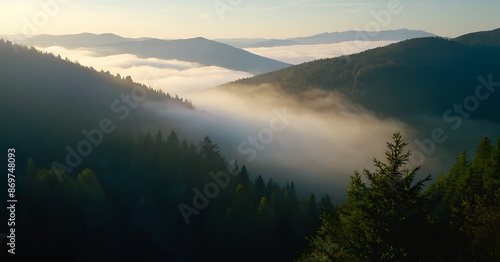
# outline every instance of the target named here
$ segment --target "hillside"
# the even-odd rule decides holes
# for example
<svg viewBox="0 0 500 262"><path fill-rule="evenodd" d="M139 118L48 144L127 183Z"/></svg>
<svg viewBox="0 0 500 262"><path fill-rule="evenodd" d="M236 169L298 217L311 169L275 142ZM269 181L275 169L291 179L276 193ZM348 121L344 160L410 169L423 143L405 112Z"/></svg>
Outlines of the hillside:
<svg viewBox="0 0 500 262"><path fill-rule="evenodd" d="M381 115L407 119L416 115L427 115L442 116L444 112L456 103L462 103L469 95L474 95L475 89L480 83L479 76L487 79L491 75L494 82L500 80L500 65L497 60L500 56L500 46L472 46L463 44L458 41L449 40L433 37L408 40L346 57L319 60L302 64L285 69L233 82L225 85L252 85L271 84L293 94L316 88L338 92L346 96L353 101ZM481 103L480 108L470 117L480 119L486 119L499 122L500 117L497 113L496 105L500 102L500 96L490 96L487 103ZM481 38L492 38L496 40L495 31L487 34L483 34Z"/></svg>
<svg viewBox="0 0 500 262"><path fill-rule="evenodd" d="M136 83L131 80L86 68L72 62L63 60L50 54L41 54L36 49L19 46L13 47L10 43L0 42L0 93L1 97L0 110L4 113L2 117L3 123L10 123L0 130L0 136L10 138L3 141L1 145L5 147L15 145L18 149L21 157L32 157L44 164L50 163L56 159L64 159L66 143L76 143L82 139L82 129L89 130L98 126L101 119L110 118L117 127L117 132L121 134L146 130L147 126L156 123L160 123L160 119L143 106L137 106L132 98L131 106L122 101L122 95L130 97L132 93L145 94L145 100L152 102L156 101L164 103L166 107L177 107L189 110L193 108L191 104L169 95L158 92ZM165 126L173 126L169 123L161 120Z"/></svg>

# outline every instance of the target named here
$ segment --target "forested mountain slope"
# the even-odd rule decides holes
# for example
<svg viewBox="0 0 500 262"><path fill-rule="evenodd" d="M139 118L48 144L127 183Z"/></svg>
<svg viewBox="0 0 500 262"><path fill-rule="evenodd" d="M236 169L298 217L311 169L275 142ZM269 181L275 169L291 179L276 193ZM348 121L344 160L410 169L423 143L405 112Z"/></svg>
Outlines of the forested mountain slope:
<svg viewBox="0 0 500 262"><path fill-rule="evenodd" d="M344 95L353 101L381 115L408 119L416 115L428 115L441 116L455 104L462 104L467 97L476 95L476 89L480 84L484 87L479 91L483 99L477 99L480 105L470 118L483 119L499 122L500 116L496 109L500 101L500 96L496 95L487 96L487 93L493 93L500 83L500 47L497 41L499 39L497 30L474 35L474 45L464 44L470 37L466 36L451 40L434 37L413 39L366 51L358 54L328 59L323 59L233 82L226 85L255 85L268 84L279 87L292 95L316 88L334 91ZM468 106L475 109L475 101ZM490 43L485 46L479 43Z"/></svg>

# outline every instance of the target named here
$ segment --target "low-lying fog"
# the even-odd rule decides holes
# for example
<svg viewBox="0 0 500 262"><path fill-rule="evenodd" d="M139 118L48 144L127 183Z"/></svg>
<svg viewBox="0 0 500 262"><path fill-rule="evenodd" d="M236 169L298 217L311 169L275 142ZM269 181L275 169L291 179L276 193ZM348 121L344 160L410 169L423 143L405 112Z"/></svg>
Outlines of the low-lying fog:
<svg viewBox="0 0 500 262"><path fill-rule="evenodd" d="M202 140L205 135L209 135L214 142L218 143L227 160L246 165L252 178L262 173L265 180L272 178L282 184L291 181L295 182L300 197L304 197L312 191L319 197L328 192L337 202L345 199L346 187L354 170L362 171L364 167L373 171L373 156L383 160L387 141L391 141L392 134L397 130L401 131L412 149L418 149L414 142L415 138L423 139L430 138L432 129L420 128L418 132L413 128L395 119L381 119L359 106L354 105L340 95L324 91L312 91L299 97L291 98L274 87L266 85L238 87L213 88L218 85L252 75L244 72L240 72L218 67L208 67L195 63L173 60L145 59L129 54L100 57L88 50L68 50L57 46L43 49L77 61L84 65L124 76L131 75L134 81L144 83L154 88L189 99L194 103L198 111L177 111L163 109L157 105L145 104L172 121L182 136L196 143ZM418 178L422 178L430 173L436 178L441 170L446 172L462 149L474 150L474 146L462 148L458 144L456 151L450 154L448 149L463 140L459 132L451 133L447 146L437 145L436 152L427 158ZM486 131L468 121L461 130L479 135L468 138L470 145L475 145ZM442 122L437 117L423 121L437 128Z"/></svg>
<svg viewBox="0 0 500 262"><path fill-rule="evenodd" d="M298 64L323 58L335 57L357 53L374 48L389 45L398 41L348 41L346 42L328 44L308 45L298 45L284 46L270 47L248 48L244 48L246 51L266 57L291 64Z"/></svg>

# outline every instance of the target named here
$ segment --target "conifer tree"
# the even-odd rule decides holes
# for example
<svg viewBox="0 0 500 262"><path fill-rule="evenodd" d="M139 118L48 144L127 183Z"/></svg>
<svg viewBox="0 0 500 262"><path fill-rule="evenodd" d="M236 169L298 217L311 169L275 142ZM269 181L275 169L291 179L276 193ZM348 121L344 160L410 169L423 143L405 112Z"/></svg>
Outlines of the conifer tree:
<svg viewBox="0 0 500 262"><path fill-rule="evenodd" d="M398 261L421 258L426 252L418 248L424 246L420 241L424 241L422 234L427 225L426 214L423 205L425 194L421 192L424 182L429 180L430 176L415 183L416 171L420 168L405 169L404 167L411 153L404 148L409 144L404 142L400 133L396 132L393 136L393 143L387 143L386 164L374 158L374 164L377 169L374 173L364 169L363 174L368 183L363 182L361 175L358 171L352 176L348 191L348 201L342 205L339 212L334 216L323 216L323 222L316 238L311 241L309 251L314 256L320 254L324 258L336 258L340 260L359 261Z"/></svg>
<svg viewBox="0 0 500 262"><path fill-rule="evenodd" d="M172 130L166 141L167 146L170 148L175 148L179 147L180 142L178 137L177 133Z"/></svg>

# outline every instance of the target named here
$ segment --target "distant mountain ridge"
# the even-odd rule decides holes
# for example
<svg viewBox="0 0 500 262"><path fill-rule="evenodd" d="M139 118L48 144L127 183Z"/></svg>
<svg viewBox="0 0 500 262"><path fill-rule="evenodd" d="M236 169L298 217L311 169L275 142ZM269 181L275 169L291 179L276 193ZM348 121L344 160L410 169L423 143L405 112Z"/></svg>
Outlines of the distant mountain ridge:
<svg viewBox="0 0 500 262"><path fill-rule="evenodd" d="M285 68L292 65L286 63L256 55L229 45L206 39L201 37L188 39L172 40L164 40L152 38L126 38L113 34L101 34L99 35L87 33L81 34L52 36L54 35L39 35L20 41L21 44L45 47L57 45L67 48L92 48L92 50L105 55L130 53L143 58L175 59L179 60L199 63L208 66L218 66L233 70L248 72L254 74L259 74L273 71Z"/></svg>
<svg viewBox="0 0 500 262"><path fill-rule="evenodd" d="M299 42L305 44L322 44L337 43L349 41L400 41L415 38L427 37L436 36L436 35L419 30L398 29L400 30L389 30L377 32L357 31L349 30L351 31L329 33L325 33L307 37L290 38L286 40L289 40Z"/></svg>
<svg viewBox="0 0 500 262"><path fill-rule="evenodd" d="M50 35L46 34L38 35L22 40L21 44L38 46L43 47L57 46L61 46L67 48L92 47L100 46L124 41L130 41L135 40L130 38L126 38L113 34L108 33L102 34L80 33L82 34L66 35Z"/></svg>
<svg viewBox="0 0 500 262"><path fill-rule="evenodd" d="M119 50L116 52L136 54L140 57L147 58L154 57L164 59L174 59L192 62L197 62L205 65L222 67L234 70L248 72L254 74L259 74L273 71L285 68L292 65L286 63L256 55L246 51L200 37L189 39L164 41L166 40L153 39L141 41L128 41L107 45L105 49Z"/></svg>
<svg viewBox="0 0 500 262"><path fill-rule="evenodd" d="M215 41L228 44L240 48L247 48L270 47L278 46L301 45L307 45L328 44L345 42L350 41L400 41L415 38L437 36L435 35L424 31L418 30L399 29L397 30L388 30L376 32L358 31L350 30L350 31L326 33L317 34L312 36L304 37L299 37L283 39L248 39L246 42L245 39L215 39Z"/></svg>
<svg viewBox="0 0 500 262"><path fill-rule="evenodd" d="M245 46L245 48L250 48L267 47L286 46L296 45L300 45L304 44L296 41L285 39L284 40L278 39L268 39L270 40L265 40L261 42Z"/></svg>

